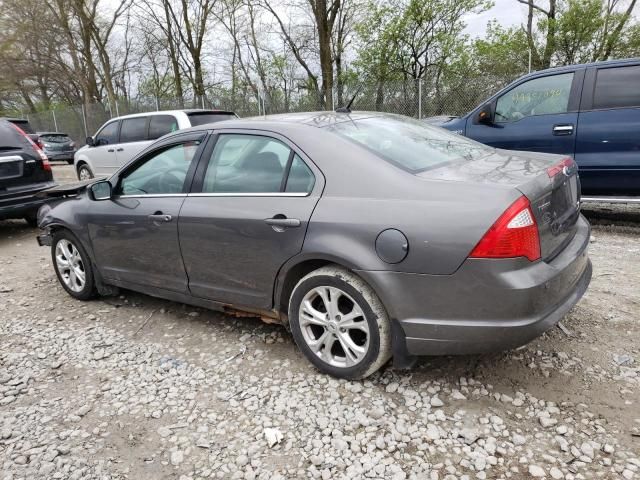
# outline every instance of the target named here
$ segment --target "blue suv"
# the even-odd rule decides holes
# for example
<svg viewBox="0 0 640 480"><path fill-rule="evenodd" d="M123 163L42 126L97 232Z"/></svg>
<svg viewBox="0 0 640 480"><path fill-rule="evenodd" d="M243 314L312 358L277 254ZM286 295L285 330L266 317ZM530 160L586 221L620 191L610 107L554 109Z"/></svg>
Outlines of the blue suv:
<svg viewBox="0 0 640 480"><path fill-rule="evenodd" d="M529 74L520 78L496 94L481 106L463 116L438 124L442 127L497 148L545 152L571 155L579 166L583 195L640 195L640 59L626 59L554 68Z"/></svg>

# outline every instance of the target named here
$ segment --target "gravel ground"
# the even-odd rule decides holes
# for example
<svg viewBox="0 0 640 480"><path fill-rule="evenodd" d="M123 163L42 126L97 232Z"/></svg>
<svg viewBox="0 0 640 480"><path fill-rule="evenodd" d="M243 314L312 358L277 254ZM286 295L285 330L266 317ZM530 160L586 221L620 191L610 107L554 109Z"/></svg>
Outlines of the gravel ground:
<svg viewBox="0 0 640 480"><path fill-rule="evenodd" d="M640 479L640 227L596 226L591 251L595 275L586 297L563 319L564 331L557 327L520 350L492 355L422 359L411 371L397 371L389 366L363 382L339 381L318 373L298 352L285 329L250 319L239 319L126 291L120 296L79 303L67 295L56 281L47 249L36 246L34 231L18 220L0 224L0 479L106 479L289 478L496 479L501 478ZM56 177L73 179L70 167L55 166Z"/></svg>

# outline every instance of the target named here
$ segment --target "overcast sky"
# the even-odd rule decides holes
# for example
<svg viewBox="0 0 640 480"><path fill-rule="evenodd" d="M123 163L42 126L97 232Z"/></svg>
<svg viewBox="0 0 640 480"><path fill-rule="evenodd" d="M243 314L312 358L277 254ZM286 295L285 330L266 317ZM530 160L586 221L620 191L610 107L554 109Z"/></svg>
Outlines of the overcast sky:
<svg viewBox="0 0 640 480"><path fill-rule="evenodd" d="M465 18L467 25L467 33L474 37L484 36L487 24L490 20L495 19L503 26L506 27L514 25L518 25L524 22L526 18L526 6L522 5L516 0L494 0L495 6L487 11L479 15L475 14L470 15Z"/></svg>

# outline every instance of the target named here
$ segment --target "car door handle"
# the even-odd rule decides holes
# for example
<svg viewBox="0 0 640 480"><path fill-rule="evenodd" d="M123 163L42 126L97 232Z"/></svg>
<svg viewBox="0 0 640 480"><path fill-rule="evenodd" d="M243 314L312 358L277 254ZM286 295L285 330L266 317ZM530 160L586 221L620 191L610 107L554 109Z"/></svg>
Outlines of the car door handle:
<svg viewBox="0 0 640 480"><path fill-rule="evenodd" d="M574 125L570 124L558 124L553 126L553 135L569 135L573 134L574 129Z"/></svg>
<svg viewBox="0 0 640 480"><path fill-rule="evenodd" d="M264 220L267 224L273 227L286 228L293 228L301 226L301 222L299 219L276 216L272 218L268 218Z"/></svg>
<svg viewBox="0 0 640 480"><path fill-rule="evenodd" d="M113 152L116 150L112 149L108 149L107 152Z"/></svg>
<svg viewBox="0 0 640 480"><path fill-rule="evenodd" d="M119 148L115 150L118 152L121 152L125 150L123 148Z"/></svg>
<svg viewBox="0 0 640 480"><path fill-rule="evenodd" d="M150 215L148 215L149 220L153 221L154 222L168 222L172 221L172 217L171 215L159 213L157 211L157 213Z"/></svg>

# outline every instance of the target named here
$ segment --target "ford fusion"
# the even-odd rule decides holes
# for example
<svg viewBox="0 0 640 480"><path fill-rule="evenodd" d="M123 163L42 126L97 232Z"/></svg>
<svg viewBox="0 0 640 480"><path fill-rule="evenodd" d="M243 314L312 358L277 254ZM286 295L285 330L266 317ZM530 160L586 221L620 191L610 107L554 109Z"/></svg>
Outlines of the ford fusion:
<svg viewBox="0 0 640 480"><path fill-rule="evenodd" d="M124 288L167 299L223 311L240 311L288 326L299 349L319 370L349 380L369 376L393 357L394 363L408 367L417 356L492 352L521 346L556 324L584 293L591 279L591 264L587 254L591 226L580 213L580 185L574 161L558 155L498 150L405 117L375 113L319 112L227 121L191 128L162 137L105 181L91 180L48 190L48 203L39 211L40 245L50 245L54 269L63 288L80 301Z"/></svg>

